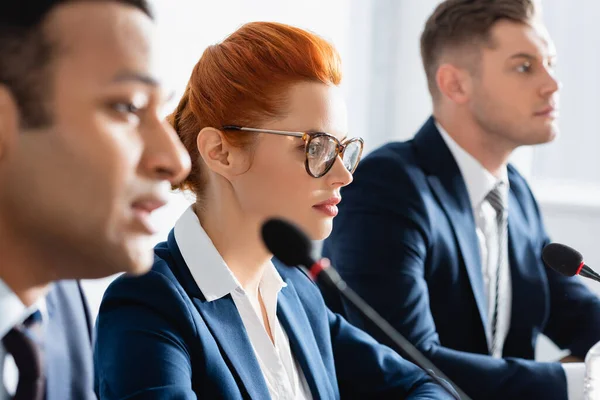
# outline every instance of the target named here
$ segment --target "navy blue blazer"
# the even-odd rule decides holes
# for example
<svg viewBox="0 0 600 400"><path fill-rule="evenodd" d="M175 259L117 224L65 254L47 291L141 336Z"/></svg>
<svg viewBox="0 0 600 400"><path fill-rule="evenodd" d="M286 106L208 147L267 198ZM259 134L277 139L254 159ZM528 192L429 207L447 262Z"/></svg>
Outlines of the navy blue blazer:
<svg viewBox="0 0 600 400"><path fill-rule="evenodd" d="M509 252L512 283L512 310L510 328L504 347L504 360L489 357L485 328L487 316L478 240L472 209L466 186L453 156L430 118L411 141L391 143L373 152L362 161L355 174L353 183L341 191L343 197L331 236L324 243L324 253L351 287L355 290L474 399L566 399L566 379L559 363L537 363L533 361L537 337L542 332L563 348L571 350L572 355L583 358L590 347L600 339L600 300L575 278L566 278L545 267L541 259L541 250L549 242L537 204L525 180L509 164ZM362 328L384 343L385 339L350 307L334 295L324 293L331 310L344 314L350 322Z"/></svg>
<svg viewBox="0 0 600 400"><path fill-rule="evenodd" d="M97 322L97 336L94 355L97 395L102 399L269 399L269 392L240 316L230 295L208 303L194 280L179 250L172 231L167 242L157 245L155 263L150 272L140 277L121 277L111 284L104 295ZM289 338L292 351L303 371L314 399L370 398L447 399L451 398L422 371L327 309L317 287L299 269L283 267L276 262L276 267L287 285L279 293L277 315Z"/></svg>
<svg viewBox="0 0 600 400"><path fill-rule="evenodd" d="M48 319L45 323L44 355L46 379L46 400L63 400L68 399L87 400L96 398L93 386L92 326L89 310L82 290L78 281L70 280L55 282L46 297L46 303Z"/></svg>

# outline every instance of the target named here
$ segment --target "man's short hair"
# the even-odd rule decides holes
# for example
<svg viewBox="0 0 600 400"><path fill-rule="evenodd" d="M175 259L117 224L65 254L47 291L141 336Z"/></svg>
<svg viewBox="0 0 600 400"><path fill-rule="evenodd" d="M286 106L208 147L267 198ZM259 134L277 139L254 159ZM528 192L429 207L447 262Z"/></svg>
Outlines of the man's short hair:
<svg viewBox="0 0 600 400"><path fill-rule="evenodd" d="M492 27L500 20L506 20L521 23L529 23L535 16L535 0L446 0L439 4L427 21L421 36L421 56L427 79L430 93L436 99L438 92L436 81L436 74L439 67L441 55L453 50L471 50L478 51L482 45L493 46L490 35ZM470 46L474 49L465 49Z"/></svg>
<svg viewBox="0 0 600 400"><path fill-rule="evenodd" d="M16 100L19 109L21 126L25 128L39 128L51 124L52 116L47 104L51 88L48 75L49 69L56 46L44 31L44 23L49 13L57 6L82 0L5 0L0 3L0 85L6 86L12 93ZM151 18L154 18L147 0L94 0L92 1L116 2L130 5L139 9Z"/></svg>

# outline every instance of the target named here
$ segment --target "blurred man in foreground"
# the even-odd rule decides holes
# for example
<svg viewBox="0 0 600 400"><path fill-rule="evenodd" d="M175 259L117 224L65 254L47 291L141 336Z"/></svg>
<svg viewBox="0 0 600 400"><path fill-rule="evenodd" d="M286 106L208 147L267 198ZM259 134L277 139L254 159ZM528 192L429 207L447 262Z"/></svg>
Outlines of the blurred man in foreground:
<svg viewBox="0 0 600 400"><path fill-rule="evenodd" d="M170 185L188 175L190 159L174 133L160 118L160 108L168 97L161 85L153 36L154 25L145 0L45 1L27 0L16 2L2 2L0 10L0 189L0 399L79 399L93 396L89 314L77 281L59 282L52 289L52 282L65 279L100 278L119 272L141 273L150 268L153 258L151 236L155 231L150 219L151 212L165 204ZM4 362L9 354L15 362Z"/></svg>

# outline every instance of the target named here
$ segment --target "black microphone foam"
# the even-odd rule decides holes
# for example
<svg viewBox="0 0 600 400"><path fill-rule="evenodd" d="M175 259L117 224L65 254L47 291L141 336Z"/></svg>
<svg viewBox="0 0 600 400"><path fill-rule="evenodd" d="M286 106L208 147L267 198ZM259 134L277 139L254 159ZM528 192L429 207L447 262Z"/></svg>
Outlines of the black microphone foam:
<svg viewBox="0 0 600 400"><path fill-rule="evenodd" d="M273 218L264 223L261 230L263 240L267 248L275 257L288 266L292 267L297 266L303 266L309 268L315 263L311 256L312 250L312 243L305 233L295 225L281 219Z"/></svg>
<svg viewBox="0 0 600 400"><path fill-rule="evenodd" d="M583 256L579 252L568 246L557 243L551 243L544 247L542 254L543 261L550 267L560 273L567 276L574 276L580 272L583 261Z"/></svg>

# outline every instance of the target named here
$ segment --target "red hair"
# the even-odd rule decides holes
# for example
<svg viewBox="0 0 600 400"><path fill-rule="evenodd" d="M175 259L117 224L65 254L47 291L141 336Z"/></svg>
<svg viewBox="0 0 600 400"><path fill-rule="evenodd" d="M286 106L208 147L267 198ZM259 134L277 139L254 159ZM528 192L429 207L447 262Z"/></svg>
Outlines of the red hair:
<svg viewBox="0 0 600 400"><path fill-rule="evenodd" d="M220 43L207 48L194 68L186 89L176 109L167 119L174 128L190 154L192 161L191 174L179 187L183 189L191 189L197 196L201 195L205 182L201 169L202 162L196 144L197 135L205 127L220 128L225 125L258 126L262 123L285 114L287 103L287 91L293 84L305 81L319 82L338 86L341 80L341 61L336 49L324 39L307 31L280 23L253 22L244 25ZM234 146L247 147L252 143L256 135L238 131L223 131L226 140Z"/></svg>

